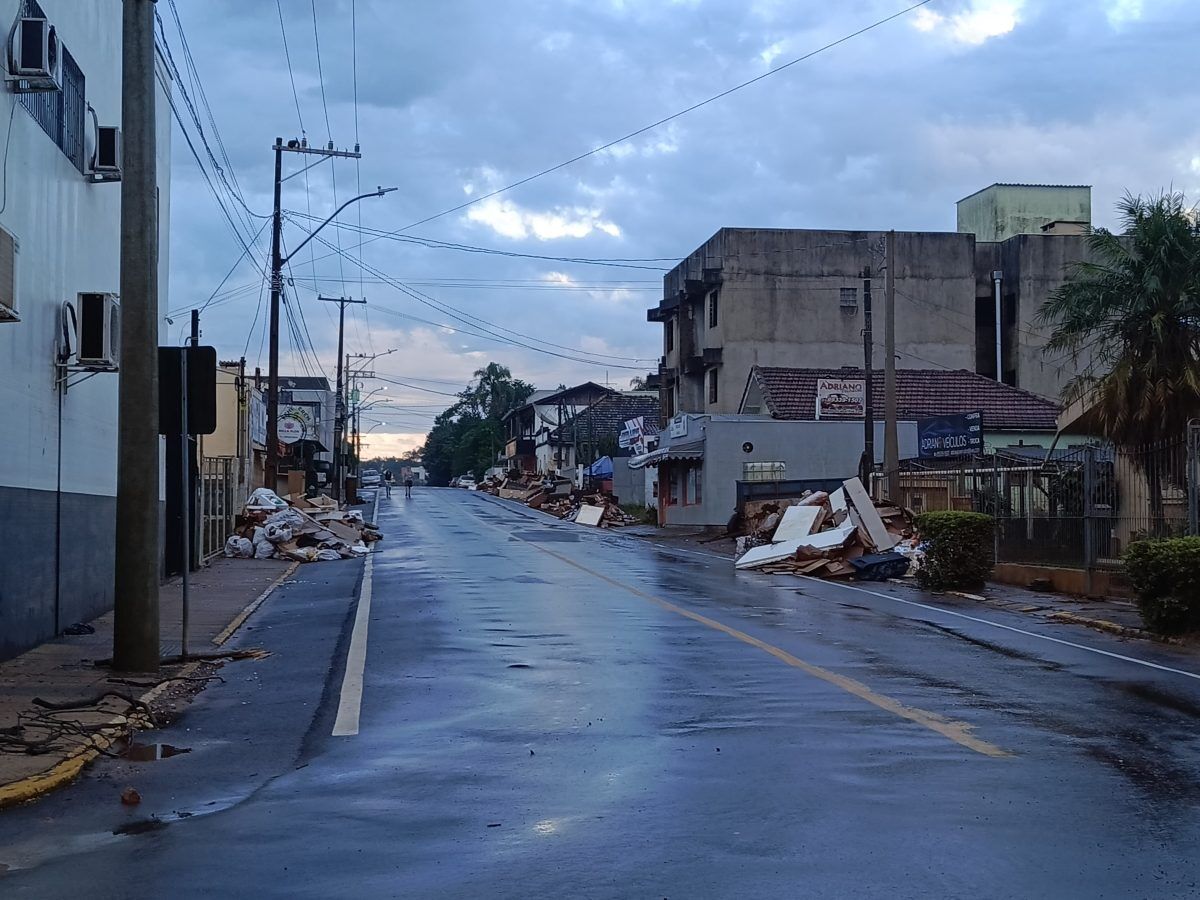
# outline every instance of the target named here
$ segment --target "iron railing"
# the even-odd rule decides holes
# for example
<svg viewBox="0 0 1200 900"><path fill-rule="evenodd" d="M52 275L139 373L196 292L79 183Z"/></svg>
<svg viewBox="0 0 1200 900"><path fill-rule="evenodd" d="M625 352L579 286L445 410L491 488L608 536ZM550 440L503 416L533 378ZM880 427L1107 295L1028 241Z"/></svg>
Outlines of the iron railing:
<svg viewBox="0 0 1200 900"><path fill-rule="evenodd" d="M239 459L226 457L205 457L200 460L199 510L198 544L201 558L207 559L222 551L227 538L233 531L235 520L245 499L242 494L239 476Z"/></svg>

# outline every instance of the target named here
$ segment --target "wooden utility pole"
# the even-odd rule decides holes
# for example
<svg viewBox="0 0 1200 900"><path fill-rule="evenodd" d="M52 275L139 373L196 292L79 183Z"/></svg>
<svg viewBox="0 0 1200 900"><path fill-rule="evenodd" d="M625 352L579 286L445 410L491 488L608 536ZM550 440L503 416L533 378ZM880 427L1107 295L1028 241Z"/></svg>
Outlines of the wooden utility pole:
<svg viewBox="0 0 1200 900"><path fill-rule="evenodd" d="M900 489L897 420L897 393L895 359L895 282L896 266L894 230L889 230L886 239L885 323L885 404L884 461L888 498L893 502L899 502Z"/></svg>
<svg viewBox="0 0 1200 900"><path fill-rule="evenodd" d="M118 671L153 672L159 668L159 579L160 521L159 478L160 460L158 382L158 201L156 161L155 8L153 0L124 0L122 14L122 100L123 166L120 231L121 357L118 403L118 453L115 549L113 664Z"/></svg>
<svg viewBox="0 0 1200 900"><path fill-rule="evenodd" d="M860 477L864 485L870 490L869 477L874 467L873 373L873 342L872 317L871 272L870 267L865 267L863 273L864 305L864 324L863 333L865 396L864 411L864 449L860 469Z"/></svg>

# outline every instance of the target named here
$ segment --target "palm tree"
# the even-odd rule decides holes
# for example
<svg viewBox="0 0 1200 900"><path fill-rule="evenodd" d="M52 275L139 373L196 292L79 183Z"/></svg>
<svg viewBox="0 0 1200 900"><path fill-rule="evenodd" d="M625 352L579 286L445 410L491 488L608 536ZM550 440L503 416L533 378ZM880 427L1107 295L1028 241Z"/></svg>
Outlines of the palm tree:
<svg viewBox="0 0 1200 900"><path fill-rule="evenodd" d="M1123 450L1182 444L1189 420L1200 415L1200 235L1195 208L1188 206L1183 193L1167 192L1148 198L1126 195L1118 206L1124 233L1119 236L1103 228L1094 229L1089 237L1090 259L1071 266L1066 282L1049 296L1039 312L1040 323L1053 329L1044 351L1049 355L1089 360L1081 372L1065 386L1064 401L1086 403L1089 425ZM1163 473L1172 469L1161 453L1143 452L1138 455L1148 480L1153 517L1161 523Z"/></svg>

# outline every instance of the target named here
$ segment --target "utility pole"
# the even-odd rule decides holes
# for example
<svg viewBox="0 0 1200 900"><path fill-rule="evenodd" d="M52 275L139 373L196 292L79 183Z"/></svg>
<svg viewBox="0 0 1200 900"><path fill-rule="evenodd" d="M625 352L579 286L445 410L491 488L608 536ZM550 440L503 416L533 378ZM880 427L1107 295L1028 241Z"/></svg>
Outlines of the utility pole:
<svg viewBox="0 0 1200 900"><path fill-rule="evenodd" d="M900 490L897 424L897 393L895 359L895 231L890 229L886 237L885 324L885 404L884 461L888 498L894 503L899 502Z"/></svg>
<svg viewBox="0 0 1200 900"><path fill-rule="evenodd" d="M342 499L341 469L343 436L345 428L345 407L343 401L343 366L345 305L350 304L366 304L366 299L335 298L318 295L318 301L339 303L339 311L336 387L335 412L335 439L332 486L334 493L334 499Z"/></svg>
<svg viewBox="0 0 1200 900"><path fill-rule="evenodd" d="M873 373L873 351L871 273L869 265L863 271L864 307L864 326L863 333L865 396L864 411L864 448L860 470L860 477L866 488L870 489L869 476L874 467Z"/></svg>
<svg viewBox="0 0 1200 900"><path fill-rule="evenodd" d="M153 0L124 0L122 14L122 91L123 175L120 230L121 360L118 407L118 456L115 549L113 664L118 671L153 672L159 668L159 471L160 461L158 424L158 212L156 157L154 6Z"/></svg>
<svg viewBox="0 0 1200 900"><path fill-rule="evenodd" d="M278 488L278 408L280 296L282 284L281 233L282 221L281 216L282 162L283 140L277 137L274 147L275 156L274 166L272 239L270 288L268 386L266 433L265 486L273 492Z"/></svg>
<svg viewBox="0 0 1200 900"><path fill-rule="evenodd" d="M309 148L306 139L291 140L285 145L282 139L277 137L273 148L275 153L273 196L270 315L269 322L269 361L266 436L265 486L272 490L277 488L278 457L279 304L282 285L282 267L346 207L367 197L381 196L397 188L384 188L354 197L342 204L332 215L310 232L306 238L286 258L281 255L281 231L282 225L281 204L282 176L282 153L287 152L322 156L360 159L361 155L356 144L355 151L335 150L331 141L325 148Z"/></svg>

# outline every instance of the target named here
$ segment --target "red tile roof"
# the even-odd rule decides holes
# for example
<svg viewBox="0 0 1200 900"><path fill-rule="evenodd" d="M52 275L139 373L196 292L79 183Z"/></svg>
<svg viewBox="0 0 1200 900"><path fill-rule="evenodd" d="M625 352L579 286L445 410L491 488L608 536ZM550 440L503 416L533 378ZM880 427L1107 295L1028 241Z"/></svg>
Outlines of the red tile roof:
<svg viewBox="0 0 1200 900"><path fill-rule="evenodd" d="M991 379L966 370L920 369L896 369L898 417L905 420L977 411L983 412L984 429L1054 431L1060 407L1055 402L1024 390L995 382ZM863 378L863 370L851 368L820 369L811 368L755 367L749 377L760 385L767 411L776 419L815 420L817 378ZM875 388L872 406L877 420L884 416L883 372L877 369L873 374Z"/></svg>

